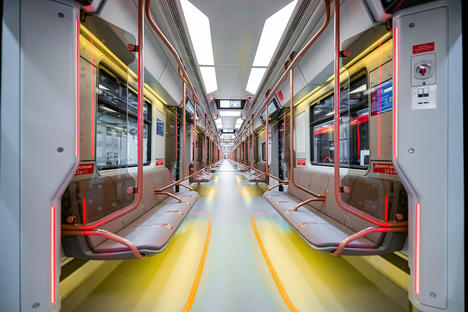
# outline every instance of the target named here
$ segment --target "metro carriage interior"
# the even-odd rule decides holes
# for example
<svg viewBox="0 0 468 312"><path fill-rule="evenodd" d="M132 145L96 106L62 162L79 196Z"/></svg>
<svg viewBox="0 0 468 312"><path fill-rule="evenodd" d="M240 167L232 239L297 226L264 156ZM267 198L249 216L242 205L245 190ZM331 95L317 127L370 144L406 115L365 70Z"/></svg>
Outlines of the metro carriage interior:
<svg viewBox="0 0 468 312"><path fill-rule="evenodd" d="M0 289L0 311L465 311L465 215L463 73L462 0L259 0L253 1L203 0L4 0L1 4L1 57L0 226L3 230Z"/></svg>

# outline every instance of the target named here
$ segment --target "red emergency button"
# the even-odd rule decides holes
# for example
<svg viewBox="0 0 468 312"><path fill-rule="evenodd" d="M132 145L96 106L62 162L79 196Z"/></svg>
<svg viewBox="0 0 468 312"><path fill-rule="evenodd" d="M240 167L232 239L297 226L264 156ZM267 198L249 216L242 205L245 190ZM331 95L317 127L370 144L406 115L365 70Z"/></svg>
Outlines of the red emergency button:
<svg viewBox="0 0 468 312"><path fill-rule="evenodd" d="M421 67L419 70L420 73L423 77L425 75L426 71L427 71L425 67Z"/></svg>

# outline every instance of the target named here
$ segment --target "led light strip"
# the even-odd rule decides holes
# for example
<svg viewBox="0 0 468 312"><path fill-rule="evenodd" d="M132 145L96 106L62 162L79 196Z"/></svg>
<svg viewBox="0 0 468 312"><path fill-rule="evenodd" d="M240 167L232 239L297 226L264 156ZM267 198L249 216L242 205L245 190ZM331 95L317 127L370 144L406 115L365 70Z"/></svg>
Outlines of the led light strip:
<svg viewBox="0 0 468 312"><path fill-rule="evenodd" d="M80 55L79 46L79 20L77 17L75 20L75 158L79 158L79 59Z"/></svg>
<svg viewBox="0 0 468 312"><path fill-rule="evenodd" d="M394 102L393 117L393 145L394 159L398 158L398 74L399 58L398 54L399 46L399 38L398 27L395 27L394 30L394 68L394 72L393 76L394 76L393 98Z"/></svg>
<svg viewBox="0 0 468 312"><path fill-rule="evenodd" d="M55 238L55 207L53 204L50 209L50 278L51 282L50 287L51 304L55 304L56 300L56 256L55 247L56 243Z"/></svg>
<svg viewBox="0 0 468 312"><path fill-rule="evenodd" d="M415 271L414 278L414 291L418 296L420 293L420 203L417 203L415 207L415 245L414 266Z"/></svg>

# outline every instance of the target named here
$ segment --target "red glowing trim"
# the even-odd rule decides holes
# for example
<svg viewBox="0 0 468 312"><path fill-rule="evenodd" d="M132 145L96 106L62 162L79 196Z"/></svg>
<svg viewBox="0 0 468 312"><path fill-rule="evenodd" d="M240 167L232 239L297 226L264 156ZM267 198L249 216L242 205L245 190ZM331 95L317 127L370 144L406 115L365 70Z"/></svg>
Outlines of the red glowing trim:
<svg viewBox="0 0 468 312"><path fill-rule="evenodd" d="M75 78L75 157L79 159L79 59L80 55L79 48L79 20L78 17L75 21Z"/></svg>
<svg viewBox="0 0 468 312"><path fill-rule="evenodd" d="M55 304L56 300L56 251L55 247L56 243L55 238L55 206L51 206L50 213L50 274L51 286L50 284L51 290L50 288L51 296L51 304Z"/></svg>
<svg viewBox="0 0 468 312"><path fill-rule="evenodd" d="M353 126L358 126L363 123L368 122L369 118L368 114L365 114L352 119L350 122L350 125ZM314 135L322 134L332 132L334 131L334 126L332 123L332 125L315 130L314 131Z"/></svg>
<svg viewBox="0 0 468 312"><path fill-rule="evenodd" d="M420 205L421 204L417 203L415 209L415 220L416 218L415 225L415 249L414 266L415 270L414 279L414 290L417 295L421 294L420 293Z"/></svg>
<svg viewBox="0 0 468 312"><path fill-rule="evenodd" d="M358 148L358 157L360 157L360 134L359 125L357 125L357 132L358 142L357 140Z"/></svg>
<svg viewBox="0 0 468 312"><path fill-rule="evenodd" d="M385 214L384 219L386 223L388 220L388 196L385 196Z"/></svg>
<svg viewBox="0 0 468 312"><path fill-rule="evenodd" d="M393 149L394 159L398 158L398 74L399 58L398 54L399 48L399 38L398 27L394 27L394 49L393 53L394 55L394 71L393 76L394 76L393 99L394 103L393 114Z"/></svg>
<svg viewBox="0 0 468 312"><path fill-rule="evenodd" d="M379 42L379 80L378 99L378 158L380 158L381 154L381 69L382 65L381 46L381 42Z"/></svg>
<svg viewBox="0 0 468 312"><path fill-rule="evenodd" d="M86 224L86 207L87 209L86 197L83 197L83 201L82 206L83 211L82 214L83 224Z"/></svg>
<svg viewBox="0 0 468 312"><path fill-rule="evenodd" d="M91 86L91 114L91 156L94 157L94 152L95 154L94 147L94 139L95 141L94 132L94 70L93 57L92 52L90 56L91 68L90 82ZM94 41L92 37L90 41L92 46Z"/></svg>

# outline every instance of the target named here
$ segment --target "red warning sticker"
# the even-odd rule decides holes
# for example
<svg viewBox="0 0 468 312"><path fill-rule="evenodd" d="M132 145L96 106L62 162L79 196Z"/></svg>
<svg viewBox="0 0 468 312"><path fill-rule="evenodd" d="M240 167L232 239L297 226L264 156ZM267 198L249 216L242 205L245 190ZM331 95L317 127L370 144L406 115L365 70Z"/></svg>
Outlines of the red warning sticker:
<svg viewBox="0 0 468 312"><path fill-rule="evenodd" d="M94 163L80 163L75 173L75 176L91 174L95 173L94 172Z"/></svg>
<svg viewBox="0 0 468 312"><path fill-rule="evenodd" d="M373 172L378 173L389 174L393 175L397 175L397 173L392 163L373 163Z"/></svg>
<svg viewBox="0 0 468 312"><path fill-rule="evenodd" d="M164 164L164 159L157 159L155 163L157 167L158 166L163 166Z"/></svg>
<svg viewBox="0 0 468 312"><path fill-rule="evenodd" d="M277 92L278 98L279 96L280 101L283 101L284 99L284 97L282 91L281 90Z"/></svg>
<svg viewBox="0 0 468 312"><path fill-rule="evenodd" d="M415 45L412 47L413 53L414 54L422 53L426 52L433 51L435 46L433 41L429 43L427 43Z"/></svg>

